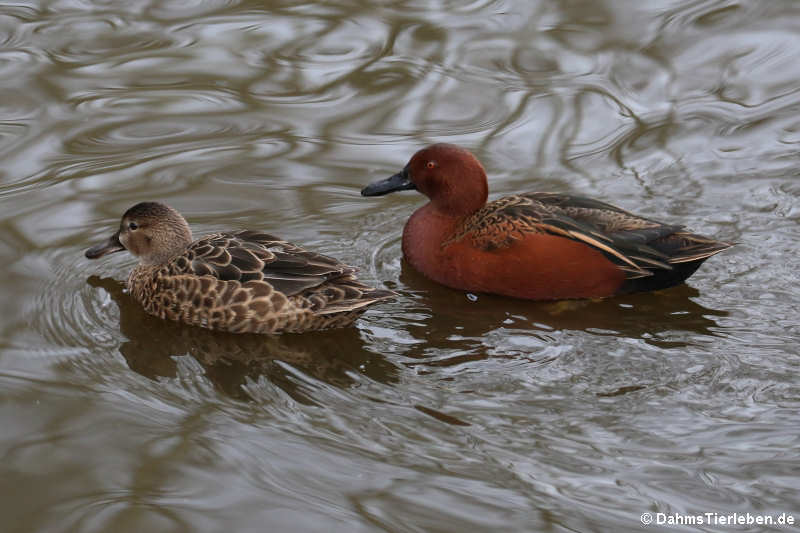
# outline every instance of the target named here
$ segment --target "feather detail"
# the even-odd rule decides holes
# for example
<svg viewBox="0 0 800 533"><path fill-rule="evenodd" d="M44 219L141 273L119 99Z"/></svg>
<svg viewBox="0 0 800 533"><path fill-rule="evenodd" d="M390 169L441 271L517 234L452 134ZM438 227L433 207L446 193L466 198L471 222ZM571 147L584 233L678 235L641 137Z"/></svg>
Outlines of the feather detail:
<svg viewBox="0 0 800 533"><path fill-rule="evenodd" d="M443 241L442 248L467 238L473 247L487 251L509 247L527 234L546 233L581 242L600 251L626 273L627 280L651 276L657 271L668 271L673 269L672 265L702 260L730 247L731 243L726 243L684 231L683 226L665 224L638 216L606 203L582 197L552 193L528 193L504 197L489 203L462 221L450 237Z"/></svg>
<svg viewBox="0 0 800 533"><path fill-rule="evenodd" d="M255 231L222 232L205 236L192 242L188 224L178 212L162 203L146 202L136 205L127 211L117 233L107 242L87 250L86 257L95 258L111 252L126 249L139 256L141 262L129 273L128 284L130 293L151 315L212 329L238 333L270 333L313 330L349 325L371 304L393 298L395 292L371 287L357 280L354 274L356 269L330 257L309 251L269 234Z"/></svg>

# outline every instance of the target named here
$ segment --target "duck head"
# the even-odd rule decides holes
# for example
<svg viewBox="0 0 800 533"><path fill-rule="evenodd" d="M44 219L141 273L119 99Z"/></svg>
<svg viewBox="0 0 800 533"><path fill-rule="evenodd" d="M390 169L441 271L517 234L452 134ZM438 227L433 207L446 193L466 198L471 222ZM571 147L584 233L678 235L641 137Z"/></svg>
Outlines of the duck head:
<svg viewBox="0 0 800 533"><path fill-rule="evenodd" d="M185 219L175 210L167 205L155 202L142 202L128 209L122 217L119 229L105 241L86 250L85 256L90 259L96 259L108 254L126 250L138 258L143 266L162 263L183 251L192 241L191 231Z"/></svg>
<svg viewBox="0 0 800 533"><path fill-rule="evenodd" d="M415 189L426 195L437 210L447 214L456 216L469 214L484 206L488 195L488 187L485 170L476 157L467 150L451 144L440 143L431 145L415 153L402 171L386 179L372 183L360 191L363 196L378 196L397 191Z"/></svg>

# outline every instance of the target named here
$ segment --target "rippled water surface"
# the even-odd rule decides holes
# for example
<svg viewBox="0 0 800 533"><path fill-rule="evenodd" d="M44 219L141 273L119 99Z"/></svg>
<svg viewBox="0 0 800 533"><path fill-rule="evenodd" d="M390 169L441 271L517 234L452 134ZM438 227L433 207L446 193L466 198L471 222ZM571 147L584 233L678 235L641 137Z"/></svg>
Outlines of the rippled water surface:
<svg viewBox="0 0 800 533"><path fill-rule="evenodd" d="M0 518L3 532L280 531L642 531L641 513L793 515L800 523L800 281L797 243L800 236L800 3L785 1L460 1L188 2L45 0L0 6L0 299ZM415 193L361 199L359 188L400 169L415 150L433 141L457 142L473 151L486 165L493 195L533 189L580 193L740 244L708 261L688 284L668 290L598 301L538 303L464 294L429 282L401 261L401 225L423 199ZM363 279L399 291L398 300L372 309L353 328L303 335L260 337L222 335L149 318L122 292L133 259L123 253L89 263L81 252L113 230L121 213L136 201L164 200L184 212L197 235L215 230L250 228L272 232L360 267ZM649 531L762 531L763 525L653 525Z"/></svg>

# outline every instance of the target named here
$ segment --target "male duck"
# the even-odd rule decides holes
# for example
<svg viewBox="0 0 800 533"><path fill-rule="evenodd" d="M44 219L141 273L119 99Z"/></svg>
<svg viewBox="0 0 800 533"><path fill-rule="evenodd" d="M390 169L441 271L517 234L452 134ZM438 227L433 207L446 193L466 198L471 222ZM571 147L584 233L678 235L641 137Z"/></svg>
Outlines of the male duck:
<svg viewBox="0 0 800 533"><path fill-rule="evenodd" d="M402 243L403 254L413 267L436 282L458 289L539 300L604 297L630 292L655 290L677 285L693 274L703 261L733 245L689 232L680 225L666 224L638 216L597 200L556 193L526 193L509 196L487 203L488 187L484 168L469 151L450 144L434 144L417 152L401 172L387 179L370 184L360 192L365 196L377 196L400 190L415 189L426 195L431 201L417 210L405 225Z"/></svg>
<svg viewBox="0 0 800 533"><path fill-rule="evenodd" d="M192 243L191 231L185 219L175 210L161 203L143 202L132 207L123 215L119 229L105 242L92 247L85 252L86 258L95 259L110 253L127 250L141 260L128 277L128 288L131 294L151 315L212 329L238 333L267 333L308 331L349 325L371 304L394 297L394 292L370 287L359 282L354 275L355 269L332 258L312 252L268 234L255 231L241 231L210 234Z"/></svg>

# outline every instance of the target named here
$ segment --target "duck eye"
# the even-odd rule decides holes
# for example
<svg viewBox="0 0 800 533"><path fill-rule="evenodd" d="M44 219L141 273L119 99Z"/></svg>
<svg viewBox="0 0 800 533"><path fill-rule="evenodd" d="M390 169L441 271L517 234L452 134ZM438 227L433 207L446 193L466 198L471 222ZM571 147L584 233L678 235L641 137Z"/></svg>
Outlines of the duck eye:
<svg viewBox="0 0 800 533"><path fill-rule="evenodd" d="M432 169L436 167L436 163L433 161L428 161L426 165L426 166L428 169Z"/></svg>
<svg viewBox="0 0 800 533"><path fill-rule="evenodd" d="M134 230L138 229L138 225L134 222L130 222L128 225L128 228L133 231Z"/></svg>

